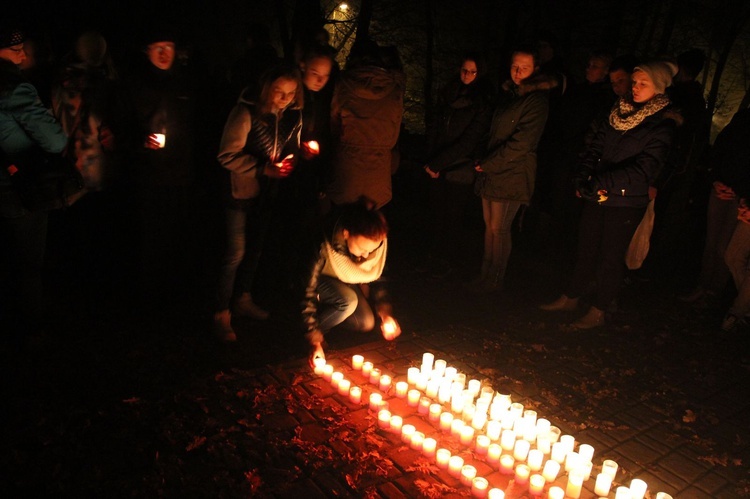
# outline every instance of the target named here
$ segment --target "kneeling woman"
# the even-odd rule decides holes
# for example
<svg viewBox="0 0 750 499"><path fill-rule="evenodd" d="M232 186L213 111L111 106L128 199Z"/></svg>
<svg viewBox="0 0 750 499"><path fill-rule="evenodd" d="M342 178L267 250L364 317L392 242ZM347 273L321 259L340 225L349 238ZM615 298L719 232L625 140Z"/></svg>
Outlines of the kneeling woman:
<svg viewBox="0 0 750 499"><path fill-rule="evenodd" d="M375 328L375 316L369 302L369 285L381 276L386 261L388 225L382 213L363 201L342 206L333 214L314 262L306 291L303 314L306 330L306 337L312 346L310 361L311 367L317 358L325 359L322 343L324 333L340 324L352 330L366 332ZM400 333L400 327L391 315L391 305L387 302L385 290L377 290L373 297L375 311L381 319L381 331L386 340L394 340Z"/></svg>

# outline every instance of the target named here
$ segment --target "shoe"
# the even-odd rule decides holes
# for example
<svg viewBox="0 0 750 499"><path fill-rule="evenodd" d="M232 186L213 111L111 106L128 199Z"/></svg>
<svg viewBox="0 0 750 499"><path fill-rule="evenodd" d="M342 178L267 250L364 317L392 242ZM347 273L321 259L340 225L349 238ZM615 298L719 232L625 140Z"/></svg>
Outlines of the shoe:
<svg viewBox="0 0 750 499"><path fill-rule="evenodd" d="M269 318L269 313L261 308L253 302L251 295L248 293L243 293L236 302L233 310L236 316L249 317L258 320L265 320Z"/></svg>
<svg viewBox="0 0 750 499"><path fill-rule="evenodd" d="M213 329L215 334L220 341L227 343L235 342L237 338L235 333L231 325L231 314L229 310L222 310L214 314L213 323Z"/></svg>
<svg viewBox="0 0 750 499"><path fill-rule="evenodd" d="M585 315L571 324L572 328L583 330L599 327L604 325L605 321L605 315L604 311L592 306Z"/></svg>
<svg viewBox="0 0 750 499"><path fill-rule="evenodd" d="M541 305L540 304L539 309L546 311L573 311L577 309L578 303L578 298L571 298L563 294L556 300L550 303Z"/></svg>
<svg viewBox="0 0 750 499"><path fill-rule="evenodd" d="M744 323L744 319L730 313L727 313L724 318L721 325L721 330L725 332L734 332Z"/></svg>
<svg viewBox="0 0 750 499"><path fill-rule="evenodd" d="M701 299L706 295L706 291L701 286L697 286L695 289L688 294L679 296L678 297L679 300L686 303L692 303L696 302Z"/></svg>

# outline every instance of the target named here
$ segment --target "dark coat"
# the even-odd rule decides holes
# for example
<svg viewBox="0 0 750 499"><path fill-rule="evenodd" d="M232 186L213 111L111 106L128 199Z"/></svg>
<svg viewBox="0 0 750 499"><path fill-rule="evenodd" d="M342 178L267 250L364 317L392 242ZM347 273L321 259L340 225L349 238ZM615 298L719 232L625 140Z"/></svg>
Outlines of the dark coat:
<svg viewBox="0 0 750 499"><path fill-rule="evenodd" d="M731 188L741 198L750 199L750 109L745 109L737 112L729 123L717 136L710 157L710 164L713 177Z"/></svg>
<svg viewBox="0 0 750 499"><path fill-rule="evenodd" d="M590 202L596 202L595 193L601 190L606 190L608 199L602 203L607 206L630 207L644 207L649 203L648 190L664 164L668 155L676 123L667 117L667 108L652 115L647 117L638 125L627 131L618 131L609 124L609 117L605 118L606 123L599 127L596 135L584 153L580 164L574 176L574 181L579 191L585 198L584 191L589 192Z"/></svg>

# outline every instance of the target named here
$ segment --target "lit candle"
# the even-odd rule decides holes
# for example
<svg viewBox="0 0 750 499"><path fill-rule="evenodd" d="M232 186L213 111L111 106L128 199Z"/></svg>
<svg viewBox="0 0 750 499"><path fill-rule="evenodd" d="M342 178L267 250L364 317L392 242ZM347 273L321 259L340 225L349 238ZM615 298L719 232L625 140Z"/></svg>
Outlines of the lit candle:
<svg viewBox="0 0 750 499"><path fill-rule="evenodd" d="M555 481L560 470L560 464L553 460L549 460L545 462L543 469L542 474L546 481L551 483Z"/></svg>
<svg viewBox="0 0 750 499"><path fill-rule="evenodd" d="M378 393L371 393L369 397L369 408L374 411L379 410L383 399L382 400L382 395Z"/></svg>
<svg viewBox="0 0 750 499"><path fill-rule="evenodd" d="M318 357L314 359L314 373L319 376L323 375L323 370L326 364L326 363L325 359Z"/></svg>
<svg viewBox="0 0 750 499"><path fill-rule="evenodd" d="M557 427L555 426L551 426L549 430L550 433L549 436L551 444L553 444L557 442L558 441L561 434L561 430Z"/></svg>
<svg viewBox="0 0 750 499"><path fill-rule="evenodd" d="M449 458L448 467L449 474L455 478L460 478L462 468L464 464L464 461L462 457L454 455Z"/></svg>
<svg viewBox="0 0 750 499"><path fill-rule="evenodd" d="M476 477L477 471L475 467L471 465L464 465L461 470L461 474L460 481L462 485L470 487L474 478Z"/></svg>
<svg viewBox="0 0 750 499"><path fill-rule="evenodd" d="M332 381L331 380L332 375L334 371L334 367L330 364L326 364L323 368L322 375L323 379L328 382Z"/></svg>
<svg viewBox="0 0 750 499"><path fill-rule="evenodd" d="M407 398L408 402L408 406L412 407L416 407L418 406L421 394L419 390L413 389L408 391Z"/></svg>
<svg viewBox="0 0 750 499"><path fill-rule="evenodd" d="M632 499L632 497L631 492L629 488L624 486L621 486L616 488L615 499Z"/></svg>
<svg viewBox="0 0 750 499"><path fill-rule="evenodd" d="M512 451L515 445L516 439L516 433L512 430L503 430L501 434L500 443L503 450L508 452Z"/></svg>
<svg viewBox="0 0 750 499"><path fill-rule="evenodd" d="M593 461L594 447L588 444L581 444L578 449L578 452L583 462L589 461Z"/></svg>
<svg viewBox="0 0 750 499"><path fill-rule="evenodd" d="M418 404L418 413L424 415L428 415L430 409L431 401L429 398L425 397L421 397Z"/></svg>
<svg viewBox="0 0 750 499"><path fill-rule="evenodd" d="M433 353L425 352L422 357L421 374L430 374L433 367L434 357Z"/></svg>
<svg viewBox="0 0 750 499"><path fill-rule="evenodd" d="M426 391L427 385L429 379L429 375L424 373L420 373L417 377L416 383L415 387L419 390L422 391Z"/></svg>
<svg viewBox="0 0 750 499"><path fill-rule="evenodd" d="M355 370L359 371L361 370L363 366L364 358L362 355L353 355L352 358L352 368Z"/></svg>
<svg viewBox="0 0 750 499"><path fill-rule="evenodd" d="M507 412L507 408L504 407L500 404L493 402L490 407L490 419L500 421L504 413Z"/></svg>
<svg viewBox="0 0 750 499"><path fill-rule="evenodd" d="M434 363L433 376L438 378L444 376L444 375L446 371L447 363L445 360L441 359L437 359Z"/></svg>
<svg viewBox="0 0 750 499"><path fill-rule="evenodd" d="M457 375L457 369L454 367L446 367L444 377L449 380L453 381Z"/></svg>
<svg viewBox="0 0 750 499"><path fill-rule="evenodd" d="M443 448L441 448L436 451L436 463L439 469L447 469L449 464L449 460L451 456L450 450Z"/></svg>
<svg viewBox="0 0 750 499"><path fill-rule="evenodd" d="M471 492L473 497L482 498L487 497L487 492L489 484L488 480L482 477L476 477L472 480L471 487Z"/></svg>
<svg viewBox="0 0 750 499"><path fill-rule="evenodd" d="M581 463L580 456L577 452L567 452L565 460L565 472L569 472L579 467Z"/></svg>
<svg viewBox="0 0 750 499"><path fill-rule="evenodd" d="M656 499L673 499L671 495L665 492L658 492L656 495Z"/></svg>
<svg viewBox="0 0 750 499"><path fill-rule="evenodd" d="M402 428L403 424L403 420L401 416L396 415L392 415L390 420L389 425L391 432L400 435Z"/></svg>
<svg viewBox="0 0 750 499"><path fill-rule="evenodd" d="M475 452L479 455L487 455L490 443L491 442L490 438L485 435L479 435L476 437L475 448Z"/></svg>
<svg viewBox="0 0 750 499"><path fill-rule="evenodd" d="M338 384L338 391L339 395L344 396L348 396L350 388L351 388L351 381L347 379L342 379Z"/></svg>
<svg viewBox="0 0 750 499"><path fill-rule="evenodd" d="M528 451L527 462L532 472L536 472L541 470L543 462L544 456L542 452L537 449L532 449Z"/></svg>
<svg viewBox="0 0 750 499"><path fill-rule="evenodd" d="M319 144L317 141L312 140L310 141L304 143L304 144L306 148L307 148L309 152L315 155L319 153L320 149Z"/></svg>
<svg viewBox="0 0 750 499"><path fill-rule="evenodd" d="M515 463L515 461L511 455L502 455L500 458L500 472L504 474L512 474Z"/></svg>
<svg viewBox="0 0 750 499"><path fill-rule="evenodd" d="M612 482L612 478L610 475L603 473L599 473L596 478L594 493L598 496L602 496L606 497L609 494Z"/></svg>
<svg viewBox="0 0 750 499"><path fill-rule="evenodd" d="M613 460L603 460L601 472L610 476L613 482L615 480L618 469L618 464Z"/></svg>
<svg viewBox="0 0 750 499"><path fill-rule="evenodd" d="M549 455L551 451L551 444L549 436L549 432L540 433L538 431L536 445L537 449L541 451L545 455Z"/></svg>
<svg viewBox="0 0 750 499"><path fill-rule="evenodd" d="M409 444L411 443L411 439L414 434L416 430L415 426L410 424L404 424L401 429L401 438L403 442Z"/></svg>
<svg viewBox="0 0 750 499"><path fill-rule="evenodd" d="M381 370L378 368L373 368L370 372L369 378L369 382L374 385L379 385L381 376Z"/></svg>
<svg viewBox="0 0 750 499"><path fill-rule="evenodd" d="M524 407L523 404L517 403L512 403L510 406L509 412L514 416L514 420L520 418L522 415Z"/></svg>
<svg viewBox="0 0 750 499"><path fill-rule="evenodd" d="M487 461L490 465L497 466L499 465L500 457L502 453L502 448L497 444L491 443L487 450Z"/></svg>
<svg viewBox="0 0 750 499"><path fill-rule="evenodd" d="M571 471L568 476L568 480L565 493L567 497L574 499L579 499L581 492L583 481L583 475L575 471Z"/></svg>
<svg viewBox="0 0 750 499"><path fill-rule="evenodd" d="M451 412L458 414L462 414L464 409L464 401L463 394L459 393L453 392L451 399Z"/></svg>
<svg viewBox="0 0 750 499"><path fill-rule="evenodd" d="M636 478L631 481L629 486L631 494L631 499L643 499L646 493L647 489L647 484L645 481Z"/></svg>
<svg viewBox="0 0 750 499"><path fill-rule="evenodd" d="M378 414L378 426L382 429L390 429L390 423L391 415L390 411L386 410L380 410Z"/></svg>
<svg viewBox="0 0 750 499"><path fill-rule="evenodd" d="M448 412L443 412L440 416L440 429L445 432L451 431L451 425L454 418L452 413Z"/></svg>
<svg viewBox="0 0 750 499"><path fill-rule="evenodd" d="M431 458L435 457L436 448L437 442L434 438L428 437L423 439L422 446L422 452L425 457Z"/></svg>
<svg viewBox="0 0 750 499"><path fill-rule="evenodd" d="M426 391L426 395L431 398L437 398L438 393L440 386L440 379L430 379L427 384Z"/></svg>
<svg viewBox="0 0 750 499"><path fill-rule="evenodd" d="M517 440L514 447L513 452L514 459L519 462L524 462L527 457L529 452L530 446L529 442L525 440Z"/></svg>
<svg viewBox="0 0 750 499"><path fill-rule="evenodd" d="M422 446L425 438L425 434L423 432L415 431L411 438L410 447L412 449L420 451L422 450Z"/></svg>
<svg viewBox="0 0 750 499"><path fill-rule="evenodd" d="M365 378L369 379L370 374L372 369L373 369L373 363L368 361L364 361L362 365L362 374Z"/></svg>
<svg viewBox="0 0 750 499"><path fill-rule="evenodd" d="M164 148L165 146L166 139L165 134L159 133L154 133L156 134L152 134L152 135L158 144L159 149L160 148Z"/></svg>
<svg viewBox="0 0 750 499"><path fill-rule="evenodd" d="M584 481L586 481L590 479L592 470L593 468L593 464L591 461L587 461L579 464L578 470L580 470L584 476Z"/></svg>
<svg viewBox="0 0 750 499"><path fill-rule="evenodd" d="M546 482L543 476L539 474L532 474L529 479L529 492L533 495L539 496L543 493L544 487Z"/></svg>
<svg viewBox="0 0 750 499"><path fill-rule="evenodd" d="M451 423L451 435L455 438L460 438L461 433L462 429L465 425L466 424L462 421L464 420L454 418L452 422Z"/></svg>
<svg viewBox="0 0 750 499"><path fill-rule="evenodd" d="M565 434L567 435L562 435L559 440L565 447L566 451L566 455L569 452L573 452L575 447L575 438L571 435L569 435Z"/></svg>
<svg viewBox="0 0 750 499"><path fill-rule="evenodd" d="M564 464L566 457L566 449L565 445L561 442L557 442L552 445L551 459L561 464Z"/></svg>
<svg viewBox="0 0 750 499"><path fill-rule="evenodd" d="M487 420L487 416L486 412L475 411L471 419L471 423L472 427L479 431L483 429L485 424Z"/></svg>
<svg viewBox="0 0 750 499"><path fill-rule="evenodd" d="M446 379L442 379L438 392L438 401L442 404L448 403L451 399L451 392L450 394L451 382Z"/></svg>
<svg viewBox="0 0 750 499"><path fill-rule="evenodd" d="M403 381L400 381L396 383L396 395L397 397L402 399L407 397L408 387L408 383Z"/></svg>
<svg viewBox="0 0 750 499"><path fill-rule="evenodd" d="M538 418L536 424L537 432L538 436L540 434L546 434L550 429L551 425L550 421L544 418Z"/></svg>
<svg viewBox="0 0 750 499"><path fill-rule="evenodd" d="M561 487L555 486L551 486L548 492L548 499L564 499L565 495L565 491Z"/></svg>
<svg viewBox="0 0 750 499"><path fill-rule="evenodd" d="M417 379L420 372L419 368L414 367L410 367L407 371L407 378L408 384L412 385L416 385L417 383Z"/></svg>
<svg viewBox="0 0 750 499"><path fill-rule="evenodd" d="M385 392L386 392L391 388L392 380L391 376L387 375L381 375L379 382L379 387L380 391Z"/></svg>
<svg viewBox="0 0 750 499"><path fill-rule="evenodd" d="M442 407L439 403L434 403L429 406L429 421L436 423L440 421L440 417L442 413Z"/></svg>
<svg viewBox="0 0 750 499"><path fill-rule="evenodd" d="M362 389L358 386L354 386L350 388L349 396L350 400L353 404L360 404L361 402Z"/></svg>
<svg viewBox="0 0 750 499"><path fill-rule="evenodd" d="M515 469L514 482L517 484L522 485L527 483L530 475L530 470L528 466L524 464L518 464Z"/></svg>
<svg viewBox="0 0 750 499"><path fill-rule="evenodd" d="M499 421L492 420L487 422L486 434L490 440L495 441L499 440L502 429Z"/></svg>
<svg viewBox="0 0 750 499"><path fill-rule="evenodd" d="M505 492L501 489L497 488L493 488L489 490L487 497L489 499L505 499Z"/></svg>
<svg viewBox="0 0 750 499"><path fill-rule="evenodd" d="M343 380L344 376L342 372L335 371L337 372L332 373L330 382L332 387L336 390L340 381Z"/></svg>
<svg viewBox="0 0 750 499"><path fill-rule="evenodd" d="M468 389L473 395L473 397L475 397L479 394L481 387L481 383L479 380L475 379L471 379L468 383Z"/></svg>
<svg viewBox="0 0 750 499"><path fill-rule="evenodd" d="M460 444L467 446L471 444L473 440L474 434L474 428L465 424L461 429L460 434Z"/></svg>

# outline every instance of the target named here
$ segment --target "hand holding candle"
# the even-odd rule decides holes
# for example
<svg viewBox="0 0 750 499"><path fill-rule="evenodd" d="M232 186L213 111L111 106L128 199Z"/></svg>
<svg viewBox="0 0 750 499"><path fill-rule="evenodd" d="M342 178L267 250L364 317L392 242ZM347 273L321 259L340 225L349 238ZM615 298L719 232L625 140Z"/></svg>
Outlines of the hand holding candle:
<svg viewBox="0 0 750 499"><path fill-rule="evenodd" d="M382 319L381 329L384 340L391 341L398 337L401 333L401 329L398 323L393 317L389 316L383 316Z"/></svg>
<svg viewBox="0 0 750 499"><path fill-rule="evenodd" d="M312 141L302 142L301 149L302 155L304 159L309 160L313 158L318 155L320 151L320 147L318 142L314 140L310 140Z"/></svg>
<svg viewBox="0 0 750 499"><path fill-rule="evenodd" d="M152 133L147 136L144 145L145 148L155 150L165 148L166 138L165 134L161 133Z"/></svg>

